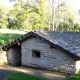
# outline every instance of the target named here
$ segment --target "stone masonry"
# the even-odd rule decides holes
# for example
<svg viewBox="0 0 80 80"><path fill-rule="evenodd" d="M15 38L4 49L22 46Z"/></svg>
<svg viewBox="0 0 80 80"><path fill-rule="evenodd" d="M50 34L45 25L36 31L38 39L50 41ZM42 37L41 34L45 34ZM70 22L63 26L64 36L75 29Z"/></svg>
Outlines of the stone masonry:
<svg viewBox="0 0 80 80"><path fill-rule="evenodd" d="M22 62L22 66L27 66L41 68L45 69L58 71L63 72L71 73L75 73L75 64L76 60L68 55L57 49L53 48L51 48L49 44L42 41L42 40L35 38L30 38L26 40L21 43L21 48L22 58L21 56ZM36 50L40 51L40 57L39 58L33 57L32 56L32 50Z"/></svg>

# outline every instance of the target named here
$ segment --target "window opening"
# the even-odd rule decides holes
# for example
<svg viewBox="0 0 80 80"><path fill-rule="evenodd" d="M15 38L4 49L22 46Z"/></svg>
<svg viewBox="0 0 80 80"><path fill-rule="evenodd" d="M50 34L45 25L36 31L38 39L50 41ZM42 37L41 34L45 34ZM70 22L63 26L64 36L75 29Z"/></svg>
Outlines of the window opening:
<svg viewBox="0 0 80 80"><path fill-rule="evenodd" d="M32 57L36 57L40 58L40 51L36 50L32 50Z"/></svg>

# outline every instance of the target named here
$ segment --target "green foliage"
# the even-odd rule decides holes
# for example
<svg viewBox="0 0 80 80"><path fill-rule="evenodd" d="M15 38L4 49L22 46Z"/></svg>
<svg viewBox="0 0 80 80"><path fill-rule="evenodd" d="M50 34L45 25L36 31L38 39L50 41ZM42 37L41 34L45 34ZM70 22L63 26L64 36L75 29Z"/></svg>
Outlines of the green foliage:
<svg viewBox="0 0 80 80"><path fill-rule="evenodd" d="M70 31L74 30L74 25L70 24L71 23L64 21L66 22L61 22L59 25L59 31Z"/></svg>
<svg viewBox="0 0 80 80"><path fill-rule="evenodd" d="M56 1L55 13L55 20L54 17L54 13L53 8L52 6L52 11L49 11L49 9L50 5L47 4L48 0L19 0L19 1L17 4L16 2L13 8L9 10L10 9L6 9L6 7L1 5L0 6L0 28L18 29L26 30L26 31L30 30L28 31L35 30L48 30L48 29L48 25L50 29L49 30L53 30L53 23L55 24L54 26L54 30L57 31L57 30L60 31L66 31L73 30L79 32L80 32L80 25L78 24L77 23L76 16L75 18L76 14L75 10L74 10L68 6L67 7L66 3L62 3L62 1L59 6L57 5L56 4L58 4L58 2L59 1L55 0Z"/></svg>
<svg viewBox="0 0 80 80"><path fill-rule="evenodd" d="M67 80L80 80L80 73L76 73L78 74L75 74L66 79Z"/></svg>
<svg viewBox="0 0 80 80"><path fill-rule="evenodd" d="M24 0L22 1L18 2L20 3L15 4L13 9L9 11L9 16L8 14L9 18L8 21L9 23L8 28L17 29L22 29L26 30L24 29L31 30L39 30L43 28L44 25L44 28L47 24L47 16L46 9L44 9L44 6L46 5L43 5L44 1L43 0L37 3L36 1L37 5L32 5L28 3L25 3L24 5Z"/></svg>
<svg viewBox="0 0 80 80"><path fill-rule="evenodd" d="M0 5L0 28L7 28L8 23L7 18L7 14L9 10L7 8L7 12L6 10L6 6Z"/></svg>
<svg viewBox="0 0 80 80"><path fill-rule="evenodd" d="M65 4L67 3L61 3L56 7L55 12L56 13L53 13L51 17L55 20L53 20L54 22L51 22L51 23L53 27L53 24L55 21L54 27L54 30L57 31L67 31L74 30L74 25L77 21L76 18L76 14L75 10L71 8L67 5ZM55 14L55 19L54 17Z"/></svg>
<svg viewBox="0 0 80 80"><path fill-rule="evenodd" d="M74 23L74 29L76 32L80 32L80 24L76 23L75 25Z"/></svg>
<svg viewBox="0 0 80 80"><path fill-rule="evenodd" d="M18 72L14 72L16 73L12 73L6 76L6 80L47 80L45 79L31 75Z"/></svg>

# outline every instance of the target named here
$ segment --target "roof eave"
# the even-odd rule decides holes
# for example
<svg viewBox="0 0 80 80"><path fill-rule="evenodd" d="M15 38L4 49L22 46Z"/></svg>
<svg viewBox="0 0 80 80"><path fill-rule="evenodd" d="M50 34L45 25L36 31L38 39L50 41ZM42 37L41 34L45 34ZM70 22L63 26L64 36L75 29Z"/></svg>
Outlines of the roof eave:
<svg viewBox="0 0 80 80"><path fill-rule="evenodd" d="M15 46L16 45L20 45L23 40L29 37L33 34L33 32L29 32L29 33L24 35L19 38L16 39L10 43L6 45L2 46L2 50L6 51L11 47Z"/></svg>

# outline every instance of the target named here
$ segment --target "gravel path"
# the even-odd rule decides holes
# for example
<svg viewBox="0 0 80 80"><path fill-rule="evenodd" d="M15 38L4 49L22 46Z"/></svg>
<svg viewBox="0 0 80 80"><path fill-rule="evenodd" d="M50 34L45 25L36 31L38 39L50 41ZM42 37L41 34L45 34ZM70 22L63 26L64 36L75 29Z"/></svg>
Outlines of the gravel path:
<svg viewBox="0 0 80 80"><path fill-rule="evenodd" d="M45 78L49 80L64 80L68 75L69 74L64 74L56 72L49 71L45 70L35 69L31 68L17 67L10 66L6 65L2 66L0 66L0 80L4 80L4 77L8 74L15 71L23 72L29 74L39 76Z"/></svg>

